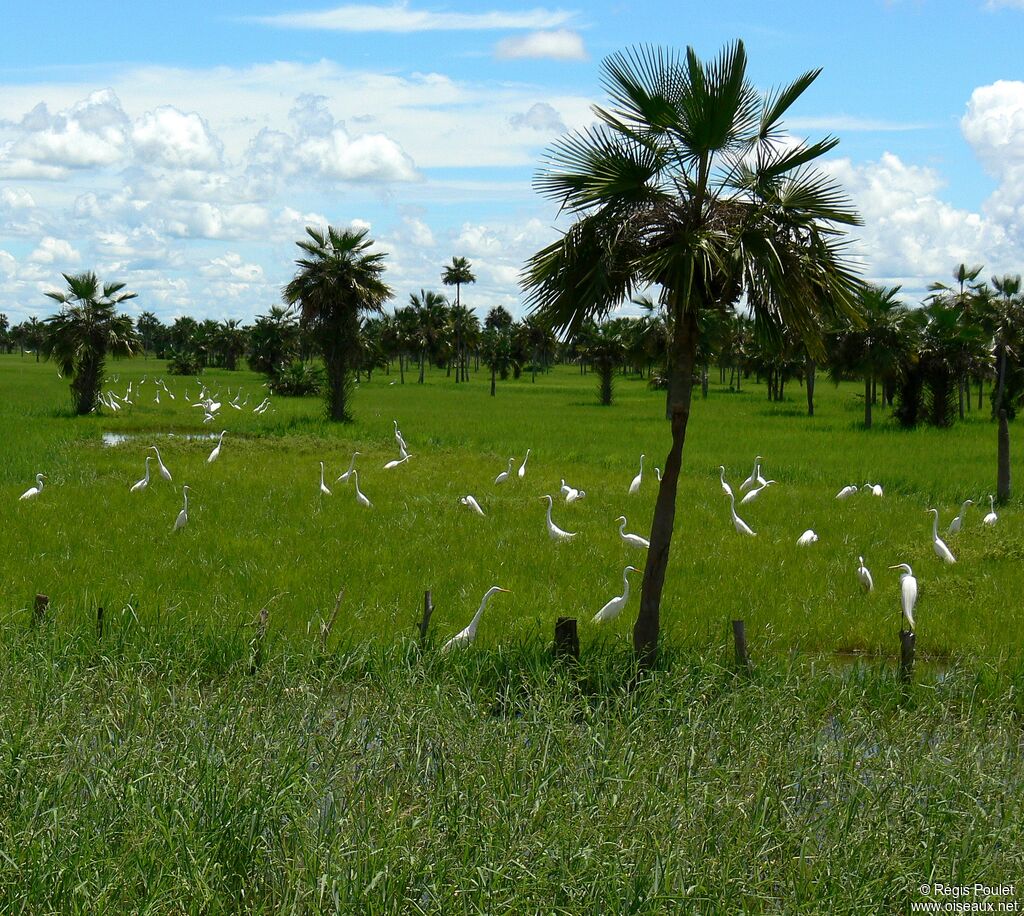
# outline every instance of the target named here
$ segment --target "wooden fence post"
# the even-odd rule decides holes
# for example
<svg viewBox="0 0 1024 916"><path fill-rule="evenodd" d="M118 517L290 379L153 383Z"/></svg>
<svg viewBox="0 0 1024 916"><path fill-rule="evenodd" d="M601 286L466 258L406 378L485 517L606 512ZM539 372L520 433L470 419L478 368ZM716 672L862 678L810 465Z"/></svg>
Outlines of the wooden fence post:
<svg viewBox="0 0 1024 916"><path fill-rule="evenodd" d="M751 670L751 666L747 642L745 632L745 625L743 620L733 620L732 623L734 640L735 656L736 665L745 673L749 674Z"/></svg>
<svg viewBox="0 0 1024 916"><path fill-rule="evenodd" d="M559 617L555 623L553 655L555 659L578 661L580 657L580 646L577 628L577 618Z"/></svg>
<svg viewBox="0 0 1024 916"><path fill-rule="evenodd" d="M428 631L429 622L434 609L432 602L432 593L429 589L424 592L423 609L422 619L419 625L419 639L421 647L425 643Z"/></svg>
<svg viewBox="0 0 1024 916"><path fill-rule="evenodd" d="M904 684L909 683L912 679L913 670L915 658L916 642L916 635L913 631L900 629L900 635L901 650L900 659L900 679Z"/></svg>
<svg viewBox="0 0 1024 916"><path fill-rule="evenodd" d="M48 609L49 599L47 595L41 594L36 594L33 615L33 623L38 625L44 622L47 609Z"/></svg>

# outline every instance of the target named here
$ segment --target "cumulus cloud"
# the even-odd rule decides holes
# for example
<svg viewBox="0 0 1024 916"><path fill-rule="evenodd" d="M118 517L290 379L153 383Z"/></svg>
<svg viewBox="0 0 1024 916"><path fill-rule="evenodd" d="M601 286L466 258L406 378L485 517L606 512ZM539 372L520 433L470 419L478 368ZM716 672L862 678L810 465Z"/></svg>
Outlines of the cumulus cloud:
<svg viewBox="0 0 1024 916"><path fill-rule="evenodd" d="M209 278L226 279L249 284L261 281L264 275L263 268L258 264L246 262L238 252L229 252L224 255L213 259L198 269L201 275Z"/></svg>
<svg viewBox="0 0 1024 916"><path fill-rule="evenodd" d="M35 201L31 194L23 188L6 187L0 190L0 205L10 210L27 209L35 206Z"/></svg>
<svg viewBox="0 0 1024 916"><path fill-rule="evenodd" d="M1009 169L1024 164L1024 81L998 81L992 84L976 88L972 94L961 122L962 132L981 160L993 174L1002 175Z"/></svg>
<svg viewBox="0 0 1024 916"><path fill-rule="evenodd" d="M552 31L536 31L524 36L515 36L504 39L495 46L495 56L500 59L521 59L586 60L587 56L581 35L571 30L560 29Z"/></svg>
<svg viewBox="0 0 1024 916"><path fill-rule="evenodd" d="M17 265L16 259L7 251L0 249L0 275L7 277L14 275Z"/></svg>
<svg viewBox="0 0 1024 916"><path fill-rule="evenodd" d="M524 128L540 132L565 132L567 128L557 110L549 104L544 102L536 102L527 111L511 115L508 122L515 128Z"/></svg>
<svg viewBox="0 0 1024 916"><path fill-rule="evenodd" d="M466 13L412 9L407 2L388 5L350 4L327 10L288 13L262 17L255 17L253 21L266 25L283 28L326 30L353 32L392 32L403 33L433 31L539 29L555 28L574 18L572 13L560 10L537 9L517 11L489 11Z"/></svg>
<svg viewBox="0 0 1024 916"><path fill-rule="evenodd" d="M222 144L213 134L205 120L195 112L185 113L170 105L165 105L146 113L133 123L131 137L137 155L141 160L169 168L212 169L220 167L222 158Z"/></svg>
<svg viewBox="0 0 1024 916"><path fill-rule="evenodd" d="M40 242L38 246L27 258L30 262L38 264L52 264L56 263L61 266L77 263L81 258L80 253L72 247L70 243L65 240L55 238L51 236L46 236Z"/></svg>

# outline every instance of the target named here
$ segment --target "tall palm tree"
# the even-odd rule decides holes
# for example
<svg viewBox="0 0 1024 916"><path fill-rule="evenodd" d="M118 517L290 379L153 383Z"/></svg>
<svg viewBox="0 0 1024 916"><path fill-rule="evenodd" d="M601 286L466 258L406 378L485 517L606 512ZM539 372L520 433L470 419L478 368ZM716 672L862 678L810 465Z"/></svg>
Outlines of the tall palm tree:
<svg viewBox="0 0 1024 916"><path fill-rule="evenodd" d="M1001 277L992 276L992 284L999 295L998 299L989 303L988 323L993 335L997 377L996 391L993 401L993 416L998 417L1000 409L1004 407L1006 372L1008 358L1017 356L1012 345L1013 330L1020 328L1024 305L1020 300L1021 286L1021 274L1007 275Z"/></svg>
<svg viewBox="0 0 1024 916"><path fill-rule="evenodd" d="M381 279L385 268L385 254L367 252L373 243L365 230L356 231L328 226L326 232L313 227L306 227L307 238L296 242L305 255L296 261L299 269L292 281L284 287L283 298L290 305L300 305L303 322L324 359L327 381L326 395L329 419L336 421L347 421L351 419L348 407L352 384L352 374L358 359L360 321L367 313L379 313L393 292Z"/></svg>
<svg viewBox="0 0 1024 916"><path fill-rule="evenodd" d="M68 288L65 292L47 291L46 296L62 304L61 312L46 319L47 332L42 343L46 356L55 360L63 374L71 377L70 384L75 411L81 416L96 408L104 379L106 356L130 356L141 347L130 316L116 312L119 306L137 295L124 289L125 283L102 283L93 271L73 275L63 274Z"/></svg>
<svg viewBox="0 0 1024 916"><path fill-rule="evenodd" d="M475 283L476 278L471 269L471 264L467 258L453 256L451 264L445 266L442 275L442 282L446 285L454 285L456 289L455 306L461 306L461 298L460 293L462 284Z"/></svg>
<svg viewBox="0 0 1024 916"><path fill-rule="evenodd" d="M600 317L641 288L656 285L672 321L668 382L672 438L655 507L638 617L634 629L634 648L643 664L656 656L661 598L673 532L678 481L689 414L701 316L708 310L723 309L745 296L763 336L778 337L787 326L819 350L822 319L852 309L859 281L844 258L840 226L860 222L842 190L809 164L836 146L835 137L812 143L786 143L781 118L820 73L809 71L784 88L763 96L746 80L747 57L740 41L706 64L689 48L682 57L672 49L642 47L610 56L602 67L610 108L594 107L598 124L558 140L536 180L537 189L577 219L562 238L532 256L522 278L532 307L559 329L572 329L589 317Z"/></svg>
<svg viewBox="0 0 1024 916"><path fill-rule="evenodd" d="M479 321L472 310L457 304L449 309L448 315L449 331L452 338L455 352L455 373L456 383L463 381L468 381L467 364L468 343L479 333Z"/></svg>
<svg viewBox="0 0 1024 916"><path fill-rule="evenodd" d="M437 353L445 341L445 330L448 323L448 305L445 296L437 292L421 289L419 294L410 294L410 306L416 318L415 340L419 356L419 383L423 384L425 380L425 367L429 358Z"/></svg>

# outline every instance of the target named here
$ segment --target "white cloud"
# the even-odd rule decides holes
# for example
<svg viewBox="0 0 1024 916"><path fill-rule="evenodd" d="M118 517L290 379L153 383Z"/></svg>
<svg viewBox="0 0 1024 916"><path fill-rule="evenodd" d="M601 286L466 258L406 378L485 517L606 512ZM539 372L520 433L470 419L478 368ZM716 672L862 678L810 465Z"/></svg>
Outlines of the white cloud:
<svg viewBox="0 0 1024 916"><path fill-rule="evenodd" d="M250 238L265 229L270 221L268 211L262 206L251 204L220 206L203 202L170 201L151 207L157 227L171 236L181 238L230 239Z"/></svg>
<svg viewBox="0 0 1024 916"><path fill-rule="evenodd" d="M145 114L133 124L131 136L137 156L144 161L169 168L212 169L220 167L222 158L222 144L211 132L205 120L195 112L185 113L170 105L165 105Z"/></svg>
<svg viewBox="0 0 1024 916"><path fill-rule="evenodd" d="M250 284L262 281L264 274L263 268L258 264L246 262L238 252L229 252L222 256L213 259L199 269L201 275L208 278L229 279L237 283Z"/></svg>
<svg viewBox="0 0 1024 916"><path fill-rule="evenodd" d="M1010 167L1024 163L1024 81L998 81L992 84L976 88L972 94L961 122L962 132L982 161L995 175L1002 175Z"/></svg>
<svg viewBox="0 0 1024 916"><path fill-rule="evenodd" d="M23 188L5 187L0 192L0 205L11 210L34 208L35 202L31 194Z"/></svg>
<svg viewBox="0 0 1024 916"><path fill-rule="evenodd" d="M545 133L558 132L566 132L567 128L557 110L549 104L544 102L536 102L527 111L511 115L508 122L515 128L524 128Z"/></svg>
<svg viewBox="0 0 1024 916"><path fill-rule="evenodd" d="M0 274L9 277L14 275L17 265L16 259L7 251L0 249Z"/></svg>
<svg viewBox="0 0 1024 916"><path fill-rule="evenodd" d="M435 237L430 227L423 221L414 217L405 217L403 220L403 229L402 236L414 245L423 248L433 248L435 244Z"/></svg>
<svg viewBox="0 0 1024 916"><path fill-rule="evenodd" d="M412 9L407 2L389 5L349 4L327 10L289 13L254 18L261 24L284 28L326 30L353 32L393 32L402 33L432 31L538 29L549 29L565 24L574 17L572 12L539 8L519 11L492 11L464 13Z"/></svg>
<svg viewBox="0 0 1024 916"><path fill-rule="evenodd" d="M586 60L587 56L581 35L571 30L561 29L553 31L537 31L524 36L509 37L499 42L495 48L495 56L501 59L519 59Z"/></svg>
<svg viewBox="0 0 1024 916"><path fill-rule="evenodd" d="M39 245L28 257L29 261L38 264L52 264L57 263L60 267L77 263L81 258L80 253L73 248L70 243L65 240L55 238L51 236L46 236L41 240Z"/></svg>

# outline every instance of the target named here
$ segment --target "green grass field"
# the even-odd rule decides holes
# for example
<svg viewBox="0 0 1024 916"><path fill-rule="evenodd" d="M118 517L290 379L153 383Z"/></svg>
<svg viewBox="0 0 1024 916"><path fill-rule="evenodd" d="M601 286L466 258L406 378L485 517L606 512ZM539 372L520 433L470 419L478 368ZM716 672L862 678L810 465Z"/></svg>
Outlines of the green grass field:
<svg viewBox="0 0 1024 916"><path fill-rule="evenodd" d="M1024 883L1023 625L1014 597L1024 585L1019 501L1001 508L995 528L980 525L995 474L995 428L981 415L948 431L861 430L858 386L819 384L817 416L807 419L800 387L776 405L753 382L694 403L663 610L664 648L658 670L635 681L629 641L637 593L619 620L596 628L589 618L621 588L623 567L644 557L621 543L613 519L625 513L631 530L646 534L668 436L661 394L622 378L613 408L597 407L594 379L567 368L505 384L491 400L483 374L459 387L435 369L423 387L380 374L357 392L352 426L325 423L319 401L276 398L264 417L225 408L214 425L183 401L197 383L163 376L178 398L155 405L150 384L132 411L80 419L69 416L67 388L50 364L0 356L0 515L4 637L0 644L0 758L6 762L0 809L0 913L802 913L907 912L923 883ZM900 627L896 562L911 562L920 583L916 682L903 688L894 673ZM413 642L425 588L434 592L433 645L462 629L492 583L513 591L493 599L472 649L444 657ZM778 484L740 512L759 536L736 535L717 478L722 463L735 487L750 473L755 453ZM960 562L945 567L932 552L929 506L941 508L944 528L964 497L986 502L948 542ZM579 617L583 662L565 670L548 657L554 618ZM578 504L555 503L555 521L579 537L558 545L545 532L543 493L557 494L561 477L588 493ZM257 375L208 371L203 380L226 401L240 385L253 406L265 396ZM730 619L745 618L756 668L752 679L732 672ZM272 596L264 665L250 673L250 622ZM153 442L175 478L129 494ZM357 505L351 486L335 482L355 448L371 511ZM111 364L117 392L164 364L142 360ZM345 599L326 653L314 636L341 588ZM493 476L532 448L526 478L495 488ZM886 496L833 500L843 484L882 483ZM414 458L396 470L392 420L398 419ZM853 574L860 553L875 574L876 592L863 596ZM172 532L184 482L193 488L187 528ZM228 429L219 461L206 464L212 441L187 437ZM45 625L30 624L37 591L52 599ZM649 457L641 493L626 494L642 451ZM49 476L38 499L17 501L39 471ZM457 501L472 492L488 515L480 519ZM794 542L810 526L822 539L806 549ZM333 496L317 493L322 459ZM106 608L102 638L95 631L95 609ZM129 437L108 448L103 433Z"/></svg>

